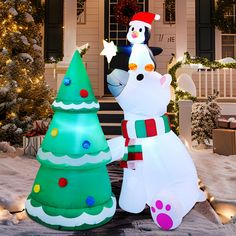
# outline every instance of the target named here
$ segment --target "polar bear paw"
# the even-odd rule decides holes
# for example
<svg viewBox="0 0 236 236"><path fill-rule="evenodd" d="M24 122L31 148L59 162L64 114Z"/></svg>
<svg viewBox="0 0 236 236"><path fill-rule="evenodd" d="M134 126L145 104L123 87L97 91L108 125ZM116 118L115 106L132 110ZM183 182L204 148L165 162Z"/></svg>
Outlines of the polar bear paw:
<svg viewBox="0 0 236 236"><path fill-rule="evenodd" d="M168 203L164 204L164 202L158 199L157 200L153 202L153 203L150 207L152 217L154 221L161 229L166 230L170 230L175 228L179 226L182 220L182 217L179 216L178 212L176 212L176 210L178 211L178 209L170 203Z"/></svg>

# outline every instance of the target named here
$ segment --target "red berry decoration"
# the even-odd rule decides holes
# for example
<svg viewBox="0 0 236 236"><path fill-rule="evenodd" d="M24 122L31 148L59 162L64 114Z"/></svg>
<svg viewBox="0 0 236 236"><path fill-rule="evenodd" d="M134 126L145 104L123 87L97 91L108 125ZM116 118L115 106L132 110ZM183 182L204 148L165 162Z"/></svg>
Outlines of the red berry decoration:
<svg viewBox="0 0 236 236"><path fill-rule="evenodd" d="M80 96L83 98L89 97L88 96L88 91L84 89L83 88L80 92Z"/></svg>
<svg viewBox="0 0 236 236"><path fill-rule="evenodd" d="M61 187L65 187L68 183L67 179L65 178L60 178L58 182L59 186Z"/></svg>

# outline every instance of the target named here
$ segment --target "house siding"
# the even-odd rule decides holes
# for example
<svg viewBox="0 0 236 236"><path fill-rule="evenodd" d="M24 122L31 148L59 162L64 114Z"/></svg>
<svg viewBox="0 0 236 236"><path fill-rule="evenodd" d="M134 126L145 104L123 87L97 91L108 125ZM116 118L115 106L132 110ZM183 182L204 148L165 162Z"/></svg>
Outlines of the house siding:
<svg viewBox="0 0 236 236"><path fill-rule="evenodd" d="M86 65L87 71L92 84L93 89L96 96L104 96L104 57L100 56L100 53L103 47L102 42L104 35L104 0L86 0L86 24L77 24L76 33L76 45L80 46L89 42L90 47L83 59ZM160 47L164 50L160 55L156 56L157 71L163 74L167 73L167 66L172 53L176 54L176 28L175 24L163 24L164 16L164 9L163 8L164 0L160 1L155 1L149 0L149 11L161 15L161 19L152 23L151 38L149 42L149 46ZM196 51L195 28L195 0L188 0L187 3L187 49L193 57ZM55 65L46 65L45 70L45 75L46 79L50 85L52 87L56 90L60 81L56 81L52 67ZM57 71L56 76L57 78Z"/></svg>
<svg viewBox="0 0 236 236"><path fill-rule="evenodd" d="M171 58L171 54L176 52L176 45L175 38L176 34L175 33L176 29L175 24L164 24L163 22L164 16L163 11L163 7L164 1L149 1L150 5L149 6L149 11L154 13L158 13L161 17L160 21L154 22L153 21L152 28L152 32L151 39L149 43L150 46L156 46L160 47L164 50L163 51L160 55L156 56L157 70L158 72L163 73L161 74L167 73L167 67L168 63Z"/></svg>
<svg viewBox="0 0 236 236"><path fill-rule="evenodd" d="M188 0L187 3L187 51L191 54L189 55L195 56L196 54L196 30L195 9L195 0Z"/></svg>
<svg viewBox="0 0 236 236"><path fill-rule="evenodd" d="M154 27L152 29L152 38L150 42L150 45L161 47L163 50L162 54L156 57L157 67L158 71L163 74L167 72L167 67L168 63L172 56L171 55L172 53L176 54L176 28L175 24L164 24L164 13L163 15L164 10L163 5L165 1L150 1L150 7L149 11L152 12L157 13L161 15L160 21L153 23ZM196 54L195 23L196 25L195 18L195 0L188 0L187 3L187 50L191 55L195 56Z"/></svg>
<svg viewBox="0 0 236 236"><path fill-rule="evenodd" d="M103 83L103 78L100 78L99 74L100 44L102 40L99 35L100 24L103 24L103 22L99 22L99 1L95 0L87 0L86 3L86 23L84 24L78 24L77 27L77 37L76 42L78 47L84 44L89 43L90 47L83 59L83 60L87 65L87 71L92 84L93 90L96 96L100 95L99 86L99 82Z"/></svg>

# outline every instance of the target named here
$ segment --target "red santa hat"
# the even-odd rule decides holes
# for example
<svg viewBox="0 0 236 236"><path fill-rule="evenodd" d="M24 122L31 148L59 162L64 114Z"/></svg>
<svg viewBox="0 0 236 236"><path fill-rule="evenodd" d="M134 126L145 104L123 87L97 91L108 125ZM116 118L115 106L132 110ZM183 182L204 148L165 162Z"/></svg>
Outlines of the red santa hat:
<svg viewBox="0 0 236 236"><path fill-rule="evenodd" d="M132 18L129 24L130 25L131 25L136 22L142 23L143 24L147 27L151 29L151 24L154 20L158 20L160 19L160 15L151 13L149 12L139 12L135 14Z"/></svg>

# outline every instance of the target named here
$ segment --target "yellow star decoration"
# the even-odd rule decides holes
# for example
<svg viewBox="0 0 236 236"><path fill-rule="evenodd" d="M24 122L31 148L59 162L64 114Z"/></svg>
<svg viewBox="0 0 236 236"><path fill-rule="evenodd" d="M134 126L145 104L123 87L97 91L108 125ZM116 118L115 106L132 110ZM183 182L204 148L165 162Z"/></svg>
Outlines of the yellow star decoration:
<svg viewBox="0 0 236 236"><path fill-rule="evenodd" d="M112 40L109 44L107 41L103 40L104 49L103 50L100 54L101 55L107 56L106 57L109 64L112 59L114 55L115 56L117 51L117 47L115 46L113 41Z"/></svg>

